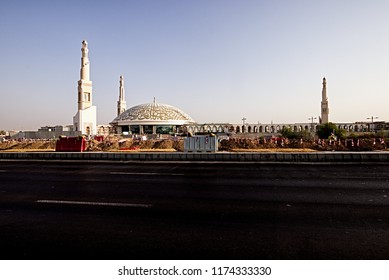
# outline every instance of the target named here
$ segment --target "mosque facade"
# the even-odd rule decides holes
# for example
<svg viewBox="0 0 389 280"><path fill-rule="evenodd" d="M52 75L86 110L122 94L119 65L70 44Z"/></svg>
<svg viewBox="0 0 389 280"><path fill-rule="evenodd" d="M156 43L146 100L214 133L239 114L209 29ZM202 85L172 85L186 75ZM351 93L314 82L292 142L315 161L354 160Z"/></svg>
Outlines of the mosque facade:
<svg viewBox="0 0 389 280"><path fill-rule="evenodd" d="M164 134L189 133L193 134L200 133L227 133L242 134L246 133L263 135L280 133L282 129L287 128L295 132L306 131L312 133L316 133L320 125L329 122L329 105L327 93L327 81L324 76L322 83L321 115L317 118L315 117L308 118L309 122L301 123L260 123L254 124L246 123L246 118L242 118L243 124L221 123L197 123L193 119L180 109L170 105L158 103L154 100L152 103L147 103L135 106L127 110L125 106L126 102L124 96L124 77L120 75L119 92L119 98L117 108L118 116L109 124L112 126L111 132L115 134ZM335 123L337 127L348 132L365 132L376 131L379 129L389 129L389 124L382 122L371 123L363 122L357 123ZM318 121L313 121L318 118Z"/></svg>
<svg viewBox="0 0 389 280"><path fill-rule="evenodd" d="M283 128L288 128L295 132L306 131L315 133L319 125L329 122L329 112L327 92L327 84L325 76L323 79L321 110L321 115L318 122L313 122L316 118L312 117L310 122L305 123L265 124L250 124L245 122L246 118L242 118L244 124L219 123L205 123L201 124L196 122L188 115L180 109L170 105L158 103L155 100L151 103L147 103L138 105L126 110L126 103L124 95L124 77L120 75L119 88L119 98L117 102L117 116L110 124L112 127L112 133L117 134L165 134L190 133L194 134L211 132L214 133L234 133L239 134L243 133L272 134L279 133ZM348 131L368 131L369 127L364 125L343 124L339 124L339 127Z"/></svg>

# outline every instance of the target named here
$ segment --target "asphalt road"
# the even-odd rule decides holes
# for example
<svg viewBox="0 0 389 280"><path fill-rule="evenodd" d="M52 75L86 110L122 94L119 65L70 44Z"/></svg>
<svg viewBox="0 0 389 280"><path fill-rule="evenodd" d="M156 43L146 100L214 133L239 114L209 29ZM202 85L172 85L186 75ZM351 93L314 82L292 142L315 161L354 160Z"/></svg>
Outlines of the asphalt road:
<svg viewBox="0 0 389 280"><path fill-rule="evenodd" d="M0 161L0 259L389 259L389 164L300 164L181 162L71 162L49 161Z"/></svg>

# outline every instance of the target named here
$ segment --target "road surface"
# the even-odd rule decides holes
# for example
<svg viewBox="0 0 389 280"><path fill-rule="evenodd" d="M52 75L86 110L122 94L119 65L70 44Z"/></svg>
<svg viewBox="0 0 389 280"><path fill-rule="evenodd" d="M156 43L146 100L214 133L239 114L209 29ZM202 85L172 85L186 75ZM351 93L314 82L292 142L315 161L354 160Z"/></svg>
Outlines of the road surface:
<svg viewBox="0 0 389 280"><path fill-rule="evenodd" d="M101 162L21 161L5 160L0 162L0 259L389 259L389 164L302 164L183 162Z"/></svg>

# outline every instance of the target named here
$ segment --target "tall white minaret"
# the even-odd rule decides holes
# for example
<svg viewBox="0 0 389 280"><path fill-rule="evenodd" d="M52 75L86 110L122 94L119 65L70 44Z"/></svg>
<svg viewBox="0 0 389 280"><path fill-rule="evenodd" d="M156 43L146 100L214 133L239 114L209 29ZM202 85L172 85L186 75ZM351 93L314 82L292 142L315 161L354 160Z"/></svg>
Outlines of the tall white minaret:
<svg viewBox="0 0 389 280"><path fill-rule="evenodd" d="M91 135L96 134L97 124L96 107L92 105L92 81L90 81L90 66L88 54L88 44L86 40L82 41L82 46L81 50L82 54L81 60L80 79L78 82L78 110L77 114L73 118L73 122L74 130L79 132L82 134Z"/></svg>
<svg viewBox="0 0 389 280"><path fill-rule="evenodd" d="M322 95L321 108L321 123L324 124L329 122L329 111L327 93L326 83L326 79L324 76L323 81Z"/></svg>
<svg viewBox="0 0 389 280"><path fill-rule="evenodd" d="M82 49L81 47L82 55L81 60L80 79L78 82L78 109L81 110L88 108L92 106L92 81L90 81L90 66L88 54L89 50L88 49L88 44L86 40L85 39L82 43Z"/></svg>
<svg viewBox="0 0 389 280"><path fill-rule="evenodd" d="M119 99L117 103L117 114L118 116L126 110L125 90L124 87L124 77L122 76L120 76L119 94Z"/></svg>

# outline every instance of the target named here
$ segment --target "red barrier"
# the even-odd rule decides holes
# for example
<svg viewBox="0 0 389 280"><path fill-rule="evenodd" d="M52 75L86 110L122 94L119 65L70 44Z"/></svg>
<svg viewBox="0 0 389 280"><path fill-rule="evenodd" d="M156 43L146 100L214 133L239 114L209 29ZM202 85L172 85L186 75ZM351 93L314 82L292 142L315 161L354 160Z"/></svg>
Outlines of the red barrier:
<svg viewBox="0 0 389 280"><path fill-rule="evenodd" d="M82 152L86 150L86 143L85 138L80 136L81 137L61 137L57 140L56 145L56 151L59 152Z"/></svg>

